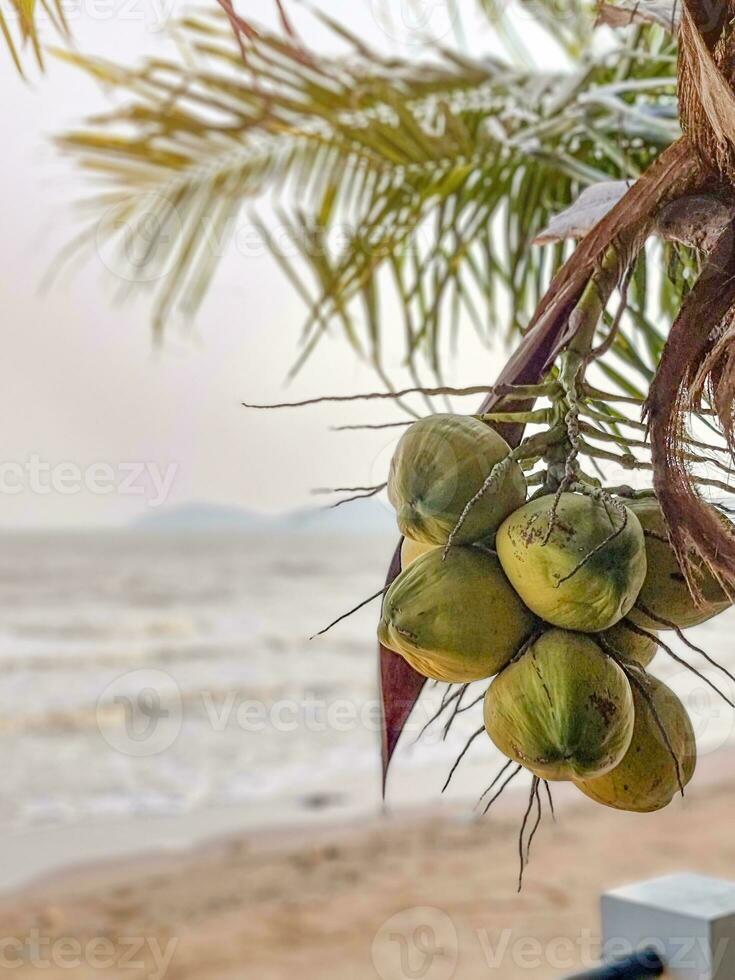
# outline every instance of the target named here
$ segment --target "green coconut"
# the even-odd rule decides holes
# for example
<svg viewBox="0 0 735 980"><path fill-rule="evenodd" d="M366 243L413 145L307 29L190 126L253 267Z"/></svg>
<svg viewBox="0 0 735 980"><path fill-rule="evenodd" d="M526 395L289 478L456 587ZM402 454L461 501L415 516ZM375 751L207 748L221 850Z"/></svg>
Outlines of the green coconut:
<svg viewBox="0 0 735 980"><path fill-rule="evenodd" d="M485 698L484 717L486 730L494 743L504 754L547 781L599 776L619 764L628 749L632 737L634 721L633 696L624 671L589 636L553 628L542 635L515 661L499 674L490 686Z"/></svg>
<svg viewBox="0 0 735 980"><path fill-rule="evenodd" d="M700 567L699 582L703 600L699 606L692 596L674 552L668 543L666 524L660 506L655 498L650 497L625 502L636 515L645 532L648 570L637 601L656 615L682 629L697 625L708 620L729 607L731 603L715 577L704 568ZM667 629L664 624L646 615L638 608L634 608L630 616L637 624L647 629Z"/></svg>
<svg viewBox="0 0 735 980"><path fill-rule="evenodd" d="M605 631L625 616L633 605L646 576L646 553L643 532L636 515L628 511L625 519L618 510L603 501L579 493L562 493L559 499L550 536L548 532L555 496L546 495L533 499L509 516L498 531L495 546L504 571L528 607L547 622L560 627L585 632Z"/></svg>
<svg viewBox="0 0 735 980"><path fill-rule="evenodd" d="M686 709L673 691L660 680L641 671L638 675L655 709L655 715L648 701L633 683L632 687L635 710L635 723L631 743L622 761L607 774L592 779L574 780L582 792L597 802L614 808L638 812L651 812L667 806L679 790L679 777L683 787L691 780L696 764L696 740ZM665 739L656 720L656 715L666 733ZM679 774L673 757L672 751L678 762Z"/></svg>
<svg viewBox="0 0 735 980"><path fill-rule="evenodd" d="M654 631L648 636L641 634L628 626L629 618L627 618L600 634L600 637L613 652L626 660L637 664L641 667L646 668L654 658L658 650L657 635Z"/></svg>
<svg viewBox="0 0 735 980"><path fill-rule="evenodd" d="M495 465L505 458L510 451L508 444L495 430L474 417L444 414L431 416L414 423L401 438L391 462L388 484L388 496L396 511L400 531L414 540L436 545L446 543L466 505L481 487ZM455 540L457 544L489 540L505 517L522 504L526 496L526 483L521 467L512 460L492 491L486 493L471 510Z"/></svg>
<svg viewBox="0 0 735 980"><path fill-rule="evenodd" d="M463 683L490 677L508 663L535 628L535 620L507 581L495 554L485 549L470 547L452 548L444 561L442 548L436 548L415 560L395 579L385 596L379 630L380 643L401 655L423 676L443 681Z"/></svg>
<svg viewBox="0 0 735 980"><path fill-rule="evenodd" d="M404 569L418 558L429 551L433 550L439 546L417 541L405 535L401 547L401 568Z"/></svg>

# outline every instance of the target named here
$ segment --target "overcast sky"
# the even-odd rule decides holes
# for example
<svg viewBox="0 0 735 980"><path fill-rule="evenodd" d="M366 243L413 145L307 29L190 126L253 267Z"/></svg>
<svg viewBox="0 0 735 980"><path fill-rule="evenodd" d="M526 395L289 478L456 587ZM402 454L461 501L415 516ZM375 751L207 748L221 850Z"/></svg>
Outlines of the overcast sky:
<svg viewBox="0 0 735 980"><path fill-rule="evenodd" d="M324 392L349 392L377 387L374 377L338 338L323 345L295 384L283 389L304 315L302 304L269 257L245 257L231 249L221 265L192 335L173 334L160 352L153 349L146 301L119 309L112 304L114 279L99 260L93 260L42 296L38 284L55 253L76 228L68 205L85 192L84 182L51 148L48 137L107 105L105 94L77 70L52 63L46 76L23 85L4 56L1 60L5 144L0 159L4 206L1 236L5 371L0 396L4 435L0 527L100 525L125 522L165 496L168 504L207 500L274 512L305 504L314 486L376 483L383 479L392 441L390 433L347 435L327 431L336 422L387 420L394 414L386 403L339 410L334 407L273 414L251 414L239 406L242 399L269 401ZM128 61L163 44L161 32L150 28L158 22L161 0L77 0L70 19L79 48ZM459 383L491 383L500 358L478 350L468 329L460 357L448 372ZM323 3L322 7L350 12L350 24L365 38L384 47L393 42L374 11L384 0L360 0L354 3ZM145 464L150 468L144 495L122 492L118 485ZM271 13L271 0L250 0L239 8L263 20ZM79 490L79 477L93 489Z"/></svg>

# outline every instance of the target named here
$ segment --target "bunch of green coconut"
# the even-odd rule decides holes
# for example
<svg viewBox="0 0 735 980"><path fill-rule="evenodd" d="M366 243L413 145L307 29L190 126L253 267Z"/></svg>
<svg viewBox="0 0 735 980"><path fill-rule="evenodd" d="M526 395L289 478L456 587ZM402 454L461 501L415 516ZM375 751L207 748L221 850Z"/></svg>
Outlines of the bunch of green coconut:
<svg viewBox="0 0 735 980"><path fill-rule="evenodd" d="M673 690L646 670L662 642L658 630L678 630L704 622L731 604L716 580L703 572L699 601L693 599L668 540L664 521L655 497L611 498L598 490L556 493L543 490L528 500L524 472L499 433L473 416L435 415L412 424L400 441L391 464L388 489L402 535L402 570L384 595L379 640L427 678L459 685L493 677L484 699L484 728L498 750L542 780L569 780L594 801L620 809L643 812L664 808L692 777L696 761L695 737L687 712Z"/></svg>

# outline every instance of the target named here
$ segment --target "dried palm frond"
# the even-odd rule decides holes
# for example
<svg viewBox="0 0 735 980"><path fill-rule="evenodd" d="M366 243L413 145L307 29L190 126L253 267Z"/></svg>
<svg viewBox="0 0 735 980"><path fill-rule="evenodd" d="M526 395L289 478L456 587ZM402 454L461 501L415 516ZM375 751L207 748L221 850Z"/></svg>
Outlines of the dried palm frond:
<svg viewBox="0 0 735 980"><path fill-rule="evenodd" d="M42 19L50 25L58 36L67 37L68 29L63 0L10 0L5 10L0 7L0 32L17 70L21 77L25 75L22 58L22 49L24 45L31 49L33 58L39 69L44 70L44 60L39 23Z"/></svg>

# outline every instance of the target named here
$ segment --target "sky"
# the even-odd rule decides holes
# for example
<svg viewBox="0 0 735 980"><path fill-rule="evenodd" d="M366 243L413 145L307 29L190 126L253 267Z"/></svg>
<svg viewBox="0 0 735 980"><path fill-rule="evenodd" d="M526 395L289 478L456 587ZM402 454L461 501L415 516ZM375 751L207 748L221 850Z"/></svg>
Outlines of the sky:
<svg viewBox="0 0 735 980"><path fill-rule="evenodd" d="M325 406L301 411L256 414L241 407L242 400L269 402L314 395L374 390L378 385L372 372L337 338L326 341L294 383L284 386L306 311L270 257L227 251L193 328L172 332L161 349L154 348L146 300L121 307L114 305L115 277L98 254L43 293L40 288L44 274L77 227L72 206L89 188L84 180L53 148L50 137L109 105L107 93L76 69L51 59L47 73L23 84L4 55L0 60L6 137L0 164L4 206L0 237L4 372L0 395L4 439L0 460L0 528L105 526L126 523L152 508L205 500L273 513L313 503L313 487L374 484L384 481L395 433L330 433L330 425L400 418L390 405ZM77 48L132 63L145 52L160 51L166 39L161 27L172 0L67 0ZM362 0L350 5L350 28L381 48L391 48L411 25L410 0ZM461 384L491 383L500 365L500 353L480 349L467 329L457 359L446 367L449 380ZM398 364L399 317L387 309L388 362L396 382L407 381ZM273 20L271 0L242 0L240 11L262 21ZM430 24L445 36L449 29L443 5L425 0ZM325 39L312 22L297 17L306 38L317 45ZM321 8L344 13L345 4L324 1ZM393 9L393 27L384 17L386 6Z"/></svg>

